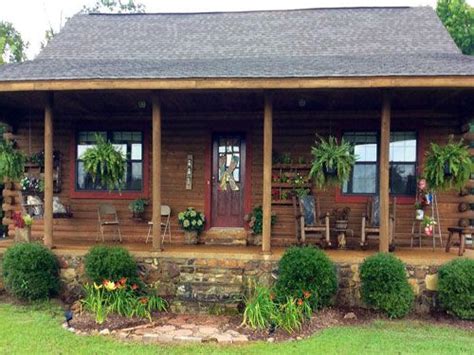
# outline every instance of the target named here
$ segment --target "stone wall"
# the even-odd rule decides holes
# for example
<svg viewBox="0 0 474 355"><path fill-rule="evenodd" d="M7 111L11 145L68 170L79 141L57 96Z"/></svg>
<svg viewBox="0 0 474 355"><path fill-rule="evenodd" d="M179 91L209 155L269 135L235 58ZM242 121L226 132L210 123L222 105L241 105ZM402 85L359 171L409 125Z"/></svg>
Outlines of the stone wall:
<svg viewBox="0 0 474 355"><path fill-rule="evenodd" d="M136 257L141 277L147 285L157 290L158 294L169 300L172 311L178 312L213 313L228 313L237 312L241 299L254 284L270 285L277 276L278 260L250 259L237 259L213 257L183 258L163 256L155 257ZM415 313L428 313L435 305L435 300L438 266L419 266L407 265L407 277L416 294ZM337 306L352 307L364 307L360 297L359 263L337 263L339 286L336 302ZM59 259L61 270L62 290L61 297L69 302L78 298L81 292L82 284L87 281L84 272L83 256L59 255Z"/></svg>

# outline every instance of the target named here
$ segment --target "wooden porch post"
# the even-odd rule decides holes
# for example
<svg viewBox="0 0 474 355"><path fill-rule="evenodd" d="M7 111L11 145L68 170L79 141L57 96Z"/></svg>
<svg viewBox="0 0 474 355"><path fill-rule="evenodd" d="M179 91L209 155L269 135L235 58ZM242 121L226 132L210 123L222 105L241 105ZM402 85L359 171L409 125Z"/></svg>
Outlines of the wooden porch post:
<svg viewBox="0 0 474 355"><path fill-rule="evenodd" d="M47 93L44 112L44 218L44 244L49 248L53 248L53 171L53 93Z"/></svg>
<svg viewBox="0 0 474 355"><path fill-rule="evenodd" d="M390 136L391 106L391 99L388 92L383 92L383 99L381 115L380 165L379 169L380 173L379 180L380 216L380 225L379 248L379 252L389 252L390 228L390 215L389 208L390 204L389 199L389 158Z"/></svg>
<svg viewBox="0 0 474 355"><path fill-rule="evenodd" d="M154 251L162 251L161 238L161 107L159 98L157 95L153 95L152 100L152 224L153 222L152 231L152 247Z"/></svg>
<svg viewBox="0 0 474 355"><path fill-rule="evenodd" d="M271 193L272 175L272 129L273 111L272 96L270 93L266 93L264 99L264 122L263 133L264 137L263 158L263 214L262 237L262 254L271 254L271 201L272 197Z"/></svg>

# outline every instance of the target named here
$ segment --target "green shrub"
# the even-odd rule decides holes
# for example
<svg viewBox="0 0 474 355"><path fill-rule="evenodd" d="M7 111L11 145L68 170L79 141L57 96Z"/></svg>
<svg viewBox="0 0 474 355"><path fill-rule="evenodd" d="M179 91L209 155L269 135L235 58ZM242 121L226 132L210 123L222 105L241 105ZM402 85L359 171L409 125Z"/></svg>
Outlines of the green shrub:
<svg viewBox="0 0 474 355"><path fill-rule="evenodd" d="M58 293L59 289L59 265L55 256L49 249L38 243L20 243L14 245L6 250L3 260L3 276L6 289L13 295L21 299L34 300L47 298Z"/></svg>
<svg viewBox="0 0 474 355"><path fill-rule="evenodd" d="M89 250L85 257L85 271L88 278L92 281L98 283L102 283L104 280L117 281L124 277L128 279L132 283L136 283L141 284L138 275L138 271L136 262L133 257L125 248L119 247L95 246Z"/></svg>
<svg viewBox="0 0 474 355"><path fill-rule="evenodd" d="M307 299L313 309L324 307L330 304L337 291L338 286L337 275L335 266L326 255L324 252L313 247L290 247L284 254L279 263L279 276L276 283L275 288L279 302L285 302L288 297L292 297L296 299Z"/></svg>
<svg viewBox="0 0 474 355"><path fill-rule="evenodd" d="M386 253L379 253L365 259L360 268L361 288L362 299L366 304L383 311L391 318L399 318L405 316L410 312L414 299L414 294L412 289L407 280L405 267L401 260L390 254Z"/></svg>
<svg viewBox="0 0 474 355"><path fill-rule="evenodd" d="M449 313L455 315L459 318L473 320L474 318L474 259L460 258L462 259L456 259L443 265L438 272L438 298L442 307Z"/></svg>

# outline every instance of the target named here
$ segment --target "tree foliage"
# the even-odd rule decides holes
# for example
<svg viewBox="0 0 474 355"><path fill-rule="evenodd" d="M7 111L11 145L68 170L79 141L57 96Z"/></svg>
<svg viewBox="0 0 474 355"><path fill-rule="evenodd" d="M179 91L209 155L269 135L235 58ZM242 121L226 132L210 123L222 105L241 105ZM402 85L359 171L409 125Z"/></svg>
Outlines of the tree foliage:
<svg viewBox="0 0 474 355"><path fill-rule="evenodd" d="M26 59L25 51L27 47L27 45L23 40L20 34L14 27L11 23L2 21L0 21L0 64L20 62Z"/></svg>
<svg viewBox="0 0 474 355"><path fill-rule="evenodd" d="M439 17L457 45L465 55L474 55L474 8L468 5L465 0L438 0L436 11Z"/></svg>
<svg viewBox="0 0 474 355"><path fill-rule="evenodd" d="M90 7L84 6L82 12L87 13L145 13L145 5L135 0L96 0L96 3Z"/></svg>

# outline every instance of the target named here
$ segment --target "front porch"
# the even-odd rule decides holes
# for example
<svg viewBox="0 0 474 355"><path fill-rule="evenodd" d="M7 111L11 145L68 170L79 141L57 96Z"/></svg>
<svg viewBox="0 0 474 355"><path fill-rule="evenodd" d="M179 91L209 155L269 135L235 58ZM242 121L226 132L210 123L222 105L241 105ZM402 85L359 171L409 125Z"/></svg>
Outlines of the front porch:
<svg viewBox="0 0 474 355"><path fill-rule="evenodd" d="M164 254L182 252L227 255L241 254L257 257L259 251L272 254L271 258L279 258L285 247L298 243L293 207L283 195L285 183L275 182L273 176L284 164L273 162L275 154L289 154L294 161L311 159L310 150L316 135L339 137L364 132L375 148L373 161L364 161L374 166L368 192L358 193L354 189L343 191L340 187L321 190L310 184L311 193L319 198L322 212L329 212L338 207L350 207L349 227L354 233L349 242L358 246L361 232L361 220L369 196L379 195L381 200L381 237L372 243L372 249L388 250L388 216L390 200L389 170L391 133L408 133L415 137L416 145L413 157L402 163L415 171L400 178L395 234L395 243L402 248L410 244L415 198L403 189L418 177L422 169L424 152L431 142L445 142L450 134L460 137L464 133L469 114L473 112L473 92L469 89L395 89L390 92L375 89L315 90L282 90L278 91L234 90L162 91L154 93L136 90L94 91L60 91L47 95L35 92L1 93L0 105L6 111L2 119L11 126L10 139L16 140L19 148L29 155L45 149L44 190L44 214L33 223L33 237L61 250L84 250L94 243L97 233L97 207L103 203L110 203L117 208L126 247L138 252L158 251L164 246ZM219 206L213 197L214 189L218 184L215 145L219 136L241 136L240 197L237 217L231 220L229 227L242 229L248 235L248 226L242 218L256 206L263 205L263 245L238 248L222 246L183 246L184 238L176 215L191 205L206 214L207 224L201 238L205 242L213 238L209 231L222 227L216 216ZM109 134L139 132L141 146L141 159L129 164L139 163L142 168L132 189L121 193L92 189L80 181L78 152L83 133L105 131ZM472 209L459 213L459 203L471 203L474 195L460 196L455 191L439 195L442 228L446 238L446 227L457 225L461 218L470 220L474 218ZM153 229L153 243L144 244L150 221L159 226L159 205L170 205L172 239L162 246L159 228ZM127 205L136 197L148 199L150 203L141 222L132 219ZM53 218L51 201L54 194L71 209L72 218ZM7 214L20 208L15 187L3 194L6 200L3 206ZM56 149L61 155L61 189L56 192L52 154ZM343 261L344 257L359 259L371 252L329 250L328 254ZM270 229L270 216L272 212L277 214L277 223ZM10 237L14 234L8 214L3 222L10 224ZM441 261L450 255L437 251L426 256L442 254ZM400 249L401 255L411 255L408 249ZM192 166L190 177L187 168L191 158ZM414 249L414 255L429 251ZM275 187L280 190L278 198L274 196ZM424 245L429 246L432 240L424 239ZM308 164L295 164L300 169Z"/></svg>

